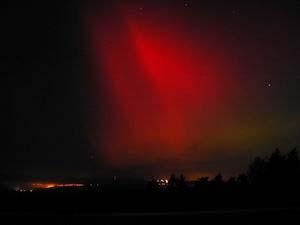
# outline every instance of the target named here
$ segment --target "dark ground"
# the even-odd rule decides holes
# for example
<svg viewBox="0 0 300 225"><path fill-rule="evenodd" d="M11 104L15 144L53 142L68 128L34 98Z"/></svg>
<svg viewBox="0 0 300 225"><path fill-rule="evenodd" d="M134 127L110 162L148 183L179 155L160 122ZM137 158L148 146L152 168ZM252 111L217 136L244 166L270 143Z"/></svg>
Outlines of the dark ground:
<svg viewBox="0 0 300 225"><path fill-rule="evenodd" d="M20 220L22 223L39 224L204 224L219 223L255 224L279 222L283 224L298 224L292 221L299 221L300 216L299 197L294 197L287 195L280 197L270 190L269 193L234 193L215 192L214 195L199 193L145 193L147 192L86 193L65 192L63 193L51 192L29 193L19 193L13 192L1 194L1 219L10 222L6 224L17 224Z"/></svg>

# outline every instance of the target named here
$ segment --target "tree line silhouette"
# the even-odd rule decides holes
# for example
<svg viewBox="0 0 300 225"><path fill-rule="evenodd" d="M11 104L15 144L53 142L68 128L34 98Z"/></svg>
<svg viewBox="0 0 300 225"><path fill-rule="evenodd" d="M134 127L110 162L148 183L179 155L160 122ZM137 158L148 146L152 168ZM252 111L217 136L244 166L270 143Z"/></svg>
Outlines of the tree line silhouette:
<svg viewBox="0 0 300 225"><path fill-rule="evenodd" d="M284 190L289 193L296 193L300 188L300 162L299 151L295 148L285 154L281 153L279 149L277 149L268 156L264 158L258 157L254 158L244 173L242 173L235 177L231 177L225 180L221 173L210 179L210 177L201 177L194 181L188 181L183 174L177 176L172 173L167 183L161 184L159 180L153 179L148 182L146 186L146 190L152 192L199 192L203 193L207 192L209 194L222 190L231 190L229 192L245 190L258 191L265 190L269 192L278 190L282 191ZM0 183L0 192L7 191L9 190L7 186ZM131 188L135 190L135 185L131 183L130 189ZM93 192L92 188L85 191ZM108 191L112 188L109 185Z"/></svg>
<svg viewBox="0 0 300 225"><path fill-rule="evenodd" d="M140 189L136 189L137 184L131 183L128 189L122 187L114 189L113 186L108 186L107 190L100 187L99 191L95 191L89 187L81 191L75 191L68 189L59 190L55 189L47 189L43 191L26 192L22 193L12 191L8 192L3 191L0 186L1 199L5 204L0 205L0 211L24 212L24 210L30 212L50 211L61 212L74 212L74 210L81 212L101 212L132 211L146 212L153 211L161 212L172 211L188 211L225 209L264 208L299 208L300 202L300 162L298 150L294 149L284 155L277 149L268 156L264 158L256 157L249 165L245 172L225 180L220 172L214 178L202 177L194 181L188 181L183 174L178 176L172 174L167 183L166 181L153 179L146 184L146 191L144 182ZM26 207L24 207L24 202L26 202Z"/></svg>
<svg viewBox="0 0 300 225"><path fill-rule="evenodd" d="M201 177L193 182L188 182L183 174L178 177L174 174L171 175L166 186L162 187L157 180L153 178L148 184L148 190L153 191L168 191L172 192L193 191L202 190L200 191L211 190L215 190L223 188L236 189L265 189L280 190L287 189L290 191L294 191L300 189L300 162L299 153L296 147L286 154L282 154L278 148L265 158L257 157L250 163L245 173L241 173L236 177L231 177L225 181L221 173L217 174L214 178L210 179L207 177Z"/></svg>

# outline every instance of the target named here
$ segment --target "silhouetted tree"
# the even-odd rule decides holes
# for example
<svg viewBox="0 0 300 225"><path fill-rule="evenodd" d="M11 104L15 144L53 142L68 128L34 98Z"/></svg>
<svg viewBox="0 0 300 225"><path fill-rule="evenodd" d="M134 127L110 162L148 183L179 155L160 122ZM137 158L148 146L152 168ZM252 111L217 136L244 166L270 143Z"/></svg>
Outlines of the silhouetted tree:
<svg viewBox="0 0 300 225"><path fill-rule="evenodd" d="M170 191L175 191L177 188L177 179L175 174L171 174L170 178L169 179L167 189Z"/></svg>
<svg viewBox="0 0 300 225"><path fill-rule="evenodd" d="M202 188L206 188L209 184L209 177L202 177L198 179L195 183L195 187L198 189Z"/></svg>
<svg viewBox="0 0 300 225"><path fill-rule="evenodd" d="M265 174L266 164L265 160L261 159L260 157L256 157L253 161L249 166L248 169L247 174L249 178L249 182L252 184L260 184L263 182Z"/></svg>
<svg viewBox="0 0 300 225"><path fill-rule="evenodd" d="M300 165L300 161L298 152L296 148L295 148L289 152L286 157L286 160L288 168L290 173L294 173L298 174L299 173Z"/></svg>
<svg viewBox="0 0 300 225"><path fill-rule="evenodd" d="M285 156L281 154L281 153L278 148L271 154L271 155L268 162L266 166L266 172L265 181L266 181L268 185L277 185L277 186L284 182L286 177L285 176Z"/></svg>
<svg viewBox="0 0 300 225"><path fill-rule="evenodd" d="M227 183L229 186L233 186L236 185L236 178L234 177L230 177L227 182Z"/></svg>
<svg viewBox="0 0 300 225"><path fill-rule="evenodd" d="M248 178L249 177L244 174L240 174L237 178L236 182L238 183L236 184L243 186L247 186L249 183Z"/></svg>
<svg viewBox="0 0 300 225"><path fill-rule="evenodd" d="M221 174L219 174L221 173L217 174L213 180L212 179L210 183L216 186L220 186L224 184L223 178Z"/></svg>
<svg viewBox="0 0 300 225"><path fill-rule="evenodd" d="M288 153L287 152L286 161L286 170L287 184L291 186L299 186L300 182L300 161L298 152L296 148L295 148Z"/></svg>
<svg viewBox="0 0 300 225"><path fill-rule="evenodd" d="M187 190L187 182L185 177L183 177L185 176L181 174L177 182L177 184L179 191L182 191Z"/></svg>

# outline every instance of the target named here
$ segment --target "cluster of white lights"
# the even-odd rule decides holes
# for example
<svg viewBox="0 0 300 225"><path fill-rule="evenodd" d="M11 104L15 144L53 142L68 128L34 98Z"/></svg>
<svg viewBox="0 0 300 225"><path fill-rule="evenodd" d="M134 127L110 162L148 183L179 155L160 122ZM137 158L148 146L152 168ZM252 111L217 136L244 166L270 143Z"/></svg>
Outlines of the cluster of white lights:
<svg viewBox="0 0 300 225"><path fill-rule="evenodd" d="M168 185L168 180L166 179L157 179L156 181L159 186L164 186Z"/></svg>

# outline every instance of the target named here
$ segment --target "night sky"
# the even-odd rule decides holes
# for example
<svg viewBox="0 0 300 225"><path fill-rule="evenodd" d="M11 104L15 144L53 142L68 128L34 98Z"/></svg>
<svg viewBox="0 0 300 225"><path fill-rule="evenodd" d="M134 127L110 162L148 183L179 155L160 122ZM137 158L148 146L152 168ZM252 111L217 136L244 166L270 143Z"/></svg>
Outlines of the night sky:
<svg viewBox="0 0 300 225"><path fill-rule="evenodd" d="M10 178L77 178L123 176L136 177L167 176L172 172L185 173L189 178L221 172L234 175L243 170L251 159L258 155L265 155L277 147L285 152L299 145L300 133L300 54L300 30L298 22L300 18L300 1L244 1L198 1L194 0L158 1L145 1L75 1L11 4L4 7L1 36L2 62L1 70L4 75L4 90L8 105L2 124L9 138L5 138L0 157L0 175Z"/></svg>

